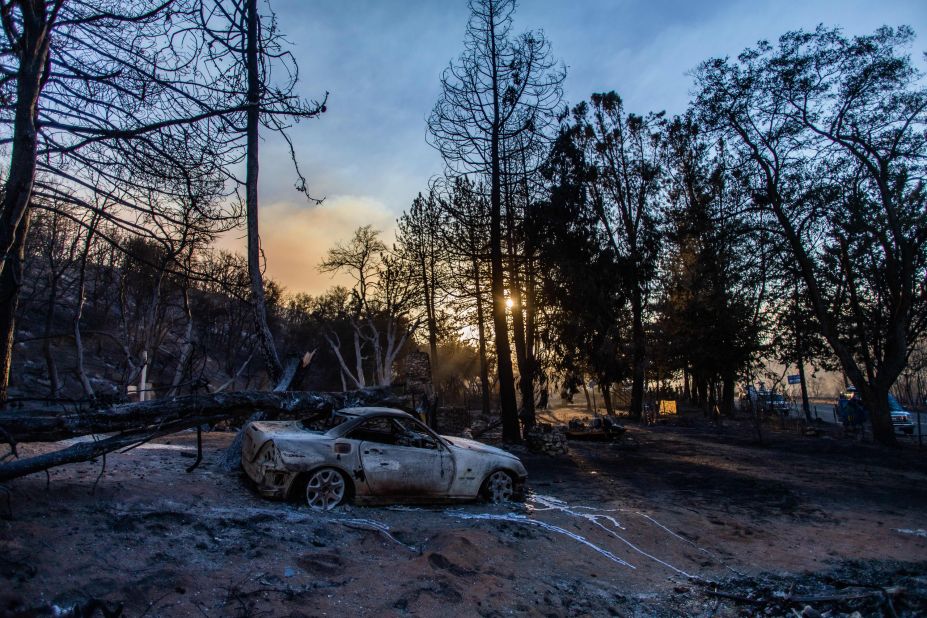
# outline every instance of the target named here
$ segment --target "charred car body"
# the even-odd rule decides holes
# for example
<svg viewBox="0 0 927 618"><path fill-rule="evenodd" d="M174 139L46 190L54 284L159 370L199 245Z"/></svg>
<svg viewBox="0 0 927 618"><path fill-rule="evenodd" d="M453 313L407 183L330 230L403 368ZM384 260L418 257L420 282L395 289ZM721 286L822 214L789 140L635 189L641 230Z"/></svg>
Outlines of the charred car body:
<svg viewBox="0 0 927 618"><path fill-rule="evenodd" d="M301 498L314 510L328 510L350 499L360 502L424 502L470 500L481 496L498 503L522 494L527 473L520 460L510 453L472 440L440 436L409 414L391 408L350 408L295 421L252 422L245 427L242 451L242 466L261 494L267 497L280 499Z"/></svg>

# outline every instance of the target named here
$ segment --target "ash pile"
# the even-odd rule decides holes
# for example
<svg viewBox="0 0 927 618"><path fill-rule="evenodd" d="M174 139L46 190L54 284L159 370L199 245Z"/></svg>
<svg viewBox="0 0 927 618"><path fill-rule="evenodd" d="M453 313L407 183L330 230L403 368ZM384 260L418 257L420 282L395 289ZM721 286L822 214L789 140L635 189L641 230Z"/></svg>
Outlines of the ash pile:
<svg viewBox="0 0 927 618"><path fill-rule="evenodd" d="M792 616L804 618L864 618L872 616L890 618L913 618L927 615L927 562L910 563L894 561L847 561L828 572L807 572L800 575L763 574L741 577L720 583L709 583L703 591L707 598L702 602L702 610L712 608L712 613L730 615L724 610L738 608L740 615L763 616ZM696 613L695 607L686 607L686 613Z"/></svg>
<svg viewBox="0 0 927 618"><path fill-rule="evenodd" d="M567 453L567 438L563 428L554 426L546 423L540 423L529 429L525 434L525 439L527 447L530 451L537 453L542 453L550 455L558 455Z"/></svg>

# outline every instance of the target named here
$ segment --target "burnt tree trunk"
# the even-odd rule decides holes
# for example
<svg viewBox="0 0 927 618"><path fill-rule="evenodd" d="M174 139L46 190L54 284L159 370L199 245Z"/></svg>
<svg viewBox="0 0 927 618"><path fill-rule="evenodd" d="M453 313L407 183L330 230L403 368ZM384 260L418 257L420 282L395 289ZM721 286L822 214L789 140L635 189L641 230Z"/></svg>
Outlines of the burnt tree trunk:
<svg viewBox="0 0 927 618"><path fill-rule="evenodd" d="M517 236L514 199L507 182L505 194L506 211L505 209L509 290L509 297L511 301L512 327L519 378L518 383L521 399L519 416L526 430L535 424L533 364L527 341L526 310L523 292L519 250ZM507 167L506 176L510 172Z"/></svg>
<svg viewBox="0 0 927 618"><path fill-rule="evenodd" d="M798 362L798 368L800 380L800 386L802 401L802 409L806 419L809 423L812 422L812 418L805 371L803 358L799 357Z"/></svg>
<svg viewBox="0 0 927 618"><path fill-rule="evenodd" d="M895 430L891 420L891 415L888 403L889 387L879 383L872 385L866 383L857 386L858 391L862 396L863 402L870 414L870 420L875 440L883 444L896 444L894 435Z"/></svg>
<svg viewBox="0 0 927 618"><path fill-rule="evenodd" d="M247 141L246 170L247 259L251 290L251 301L256 331L270 381L275 384L279 380L283 370L268 323L261 263L258 206L259 156L258 152L261 93L259 58L259 30L257 10L257 0L247 0L246 11L246 42L245 59L248 80L247 99L248 106L246 124Z"/></svg>
<svg viewBox="0 0 927 618"><path fill-rule="evenodd" d="M16 84L16 97L11 140L12 144L10 160L0 208L0 282L3 301L0 337L4 348L0 357L0 401L6 401L9 379L9 373L15 329L15 307L17 302L22 271L19 247L23 247L28 234L27 216L31 200L37 165L38 135L37 121L39 100L49 67L49 50L53 16L49 16L45 2L24 2L19 4L21 13L20 34L17 43L18 67L15 74ZM20 272L5 280L2 276L8 266Z"/></svg>
<svg viewBox="0 0 927 618"><path fill-rule="evenodd" d="M91 219L88 229L80 259L76 305L72 321L76 362L76 373L85 396L91 400L95 398L95 393L86 371L84 361L84 349L81 328L81 323L86 297L86 286L87 262L98 218L96 212Z"/></svg>
<svg viewBox="0 0 927 618"><path fill-rule="evenodd" d="M490 208L490 250L492 315L499 387L503 440L507 442L519 442L520 437L511 353L509 342L504 289L504 270L502 250L502 205L501 184L502 178L500 144L502 127L501 123L502 111L497 59L499 55L496 45L495 21L490 19L488 37L491 47L490 54L492 59L492 123L490 139L490 179L491 183Z"/></svg>
<svg viewBox="0 0 927 618"><path fill-rule="evenodd" d="M433 264L429 265L423 250L420 254L420 263L422 287L426 311L426 317L430 355L431 382L436 385L438 381L438 367L437 332L438 328L435 304L435 276Z"/></svg>
<svg viewBox="0 0 927 618"><path fill-rule="evenodd" d="M611 395L611 385L604 383L600 385L602 396L607 415L612 416L614 415L614 410L613 403Z"/></svg>
<svg viewBox="0 0 927 618"><path fill-rule="evenodd" d="M18 69L15 74L16 80L16 98L12 132L12 149L0 214L0 254L4 259L0 264L0 273L4 268L5 260L14 253L17 232L31 201L37 164L38 136L37 118L39 100L49 66L49 51L52 26L45 2L20 2L19 7L21 12L20 35L15 52L18 57Z"/></svg>
<svg viewBox="0 0 927 618"><path fill-rule="evenodd" d="M520 378L520 388L522 395L522 415L526 427L531 428L536 422L536 415L534 395L534 388L538 372L535 350L536 330L534 275L532 255L532 234L523 232L524 242L522 257L524 265L524 273L513 263L513 272L515 276L515 288L519 295L517 306L524 317L524 365L519 364ZM528 163L524 149L521 149L521 188L526 214L531 205L531 197L528 179Z"/></svg>
<svg viewBox="0 0 927 618"><path fill-rule="evenodd" d="M707 409L708 401L708 385L707 380L701 377L697 377L694 383L695 391L695 398L697 407L698 407L704 411Z"/></svg>
<svg viewBox="0 0 927 618"><path fill-rule="evenodd" d="M49 382L49 396L52 400L57 398L61 389L55 354L52 348L55 312L58 299L58 285L62 273L56 269L52 255L53 247L49 255L49 287L44 325L44 338L42 346L43 355L45 360ZM54 242L54 235L51 240Z"/></svg>
<svg viewBox="0 0 927 618"><path fill-rule="evenodd" d="M471 231L470 242L470 255L473 271L473 279L475 293L480 367L481 403L483 414L488 416L491 409L491 398L488 368L486 337L486 324L480 270L480 264L478 258L478 249Z"/></svg>
<svg viewBox="0 0 927 618"><path fill-rule="evenodd" d="M632 420L640 421L642 416L644 394L646 362L645 348L646 342L643 321L644 302L643 293L639 282L635 281L632 286L631 297L632 321L632 384L629 414Z"/></svg>
<svg viewBox="0 0 927 618"><path fill-rule="evenodd" d="M194 347L194 322L190 303L189 282L185 280L182 289L182 293L183 309L186 322L183 341L169 392L169 396L175 396L179 394L181 385L186 374L188 374L188 370L192 359Z"/></svg>
<svg viewBox="0 0 927 618"><path fill-rule="evenodd" d="M524 409L526 423L529 427L534 425L536 421L536 410L534 398L534 389L539 377L539 371L536 353L537 329L535 303L535 286L533 264L529 250L526 248L526 274L524 284L524 291L523 304L525 319L526 367L521 386L523 396L530 403Z"/></svg>
<svg viewBox="0 0 927 618"><path fill-rule="evenodd" d="M515 223L511 196L506 190L506 219L509 299L511 303L512 326L516 360L519 374L518 384L521 395L521 409L519 415L527 428L533 425L533 383L531 379L526 346L524 312L517 252L514 230Z"/></svg>
<svg viewBox="0 0 927 618"><path fill-rule="evenodd" d="M493 169L490 225L491 229L490 238L491 284L492 304L492 320L496 353L503 435L503 439L508 442L516 442L520 440L520 436L511 352L509 341L506 311L506 303L501 241L501 207L498 146L496 137L493 144Z"/></svg>
<svg viewBox="0 0 927 618"><path fill-rule="evenodd" d="M722 391L720 411L723 415L732 415L734 408L735 384L735 378L733 374L726 374L723 379L722 384Z"/></svg>
<svg viewBox="0 0 927 618"><path fill-rule="evenodd" d="M31 215L27 212L20 223L7 265L0 273L0 335L2 339L0 343L0 405L8 399L9 376L15 339L15 318L24 272L25 244Z"/></svg>

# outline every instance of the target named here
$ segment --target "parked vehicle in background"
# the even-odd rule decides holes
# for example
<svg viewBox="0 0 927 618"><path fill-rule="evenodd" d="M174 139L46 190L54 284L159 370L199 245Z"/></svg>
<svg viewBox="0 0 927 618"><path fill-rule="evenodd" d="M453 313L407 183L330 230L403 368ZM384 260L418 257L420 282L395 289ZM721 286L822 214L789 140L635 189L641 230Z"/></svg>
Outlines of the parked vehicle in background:
<svg viewBox="0 0 927 618"><path fill-rule="evenodd" d="M790 408L790 404L783 395L770 390L764 394L761 392L758 401L761 411L768 414L776 414L782 416L788 415Z"/></svg>
<svg viewBox="0 0 927 618"><path fill-rule="evenodd" d="M788 416L791 409L791 404L785 396L773 390L768 390L762 385L758 388L748 384L745 388L745 393L741 400L741 407L749 406L758 413L765 415L775 414L781 416Z"/></svg>
<svg viewBox="0 0 927 618"><path fill-rule="evenodd" d="M869 412L855 388L851 387L839 395L836 405L837 418L846 426L860 426L869 418ZM888 395L888 404L892 422L895 432L909 435L913 434L915 425L912 415L893 395Z"/></svg>
<svg viewBox="0 0 927 618"><path fill-rule="evenodd" d="M912 413L905 408L893 395L888 395L888 402L892 423L896 432L902 433L913 436L915 424Z"/></svg>

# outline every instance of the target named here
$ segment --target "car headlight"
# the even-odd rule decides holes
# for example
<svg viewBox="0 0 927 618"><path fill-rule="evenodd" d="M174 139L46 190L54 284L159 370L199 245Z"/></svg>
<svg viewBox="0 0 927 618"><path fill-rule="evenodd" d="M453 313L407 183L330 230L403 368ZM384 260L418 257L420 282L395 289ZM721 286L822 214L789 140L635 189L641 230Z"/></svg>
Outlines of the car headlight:
<svg viewBox="0 0 927 618"><path fill-rule="evenodd" d="M262 461L264 465L271 467L277 467L280 462L280 458L276 447L274 444L270 444L265 450L263 456Z"/></svg>

